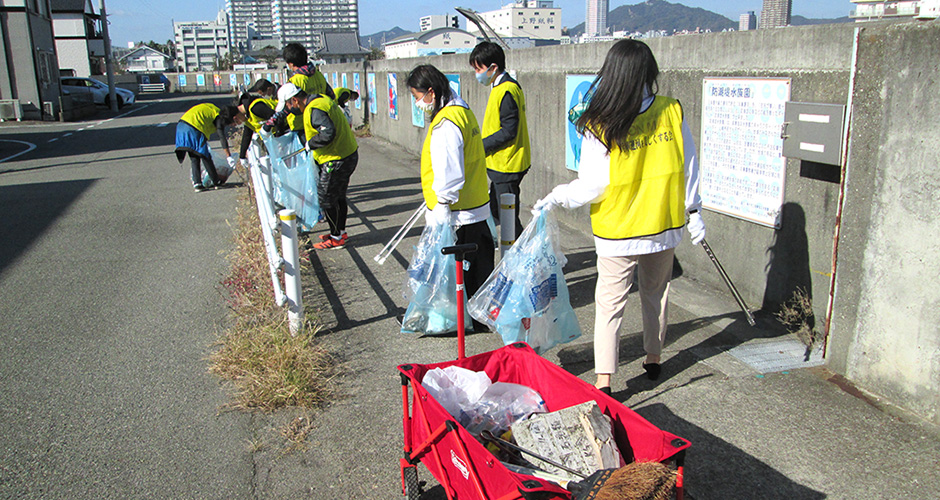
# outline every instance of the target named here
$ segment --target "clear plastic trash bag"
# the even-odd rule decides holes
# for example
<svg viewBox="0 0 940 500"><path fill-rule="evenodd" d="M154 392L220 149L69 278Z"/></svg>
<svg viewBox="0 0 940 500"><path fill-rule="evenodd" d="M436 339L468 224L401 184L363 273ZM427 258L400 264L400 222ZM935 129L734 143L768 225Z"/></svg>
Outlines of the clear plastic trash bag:
<svg viewBox="0 0 940 500"><path fill-rule="evenodd" d="M442 255L441 249L456 244L456 234L452 226L446 222L426 226L420 238L411 262L407 270L407 278L404 289L404 298L411 300L402 321L402 332L429 335L441 335L457 331L456 268L454 255ZM469 329L471 325L471 316L464 314L465 328ZM466 296L464 306L466 311Z"/></svg>
<svg viewBox="0 0 940 500"><path fill-rule="evenodd" d="M421 384L439 404L474 436L479 436L485 429L499 435L508 430L513 423L535 413L548 412L542 397L537 391L523 385L499 382L493 383L485 372L475 372L458 366L451 366L444 368L436 368L426 373Z"/></svg>
<svg viewBox="0 0 940 500"><path fill-rule="evenodd" d="M581 336L580 327L570 303L566 282L562 270L567 260L560 248L558 227L553 215L544 209L533 219L474 296L469 302L469 313L475 319L487 325L499 334L506 345L519 341L525 341L537 352L541 354L559 344L571 341Z"/></svg>
<svg viewBox="0 0 940 500"><path fill-rule="evenodd" d="M298 217L298 229L303 232L309 232L318 221L320 213L317 191L318 169L311 152L305 151L287 160L282 158L304 147L295 133L291 132L279 137L270 136L263 140L271 160L274 203L295 211Z"/></svg>

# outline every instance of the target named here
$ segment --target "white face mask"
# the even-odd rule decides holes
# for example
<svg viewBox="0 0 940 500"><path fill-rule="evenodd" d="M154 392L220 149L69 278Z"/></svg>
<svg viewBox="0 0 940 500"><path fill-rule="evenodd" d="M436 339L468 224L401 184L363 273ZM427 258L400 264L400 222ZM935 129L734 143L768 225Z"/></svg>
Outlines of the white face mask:
<svg viewBox="0 0 940 500"><path fill-rule="evenodd" d="M434 106L433 101L429 103L424 101L424 96L421 97L423 98L415 100L415 104L417 108L427 113L433 112Z"/></svg>

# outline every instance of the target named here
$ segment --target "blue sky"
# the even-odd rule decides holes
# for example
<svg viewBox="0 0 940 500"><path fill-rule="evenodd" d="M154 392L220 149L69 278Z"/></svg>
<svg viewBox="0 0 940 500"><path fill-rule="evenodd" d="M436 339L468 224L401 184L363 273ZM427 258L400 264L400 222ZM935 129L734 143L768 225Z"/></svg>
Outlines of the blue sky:
<svg viewBox="0 0 940 500"><path fill-rule="evenodd" d="M224 8L224 1L200 0L106 0L106 5L111 23L110 32L114 46L126 46L128 41L153 40L163 43L172 37L172 22L213 20L220 9ZM417 31L419 18L424 15L449 13L455 15L454 6L466 7L481 11L496 10L512 0L458 0L454 3L426 0L389 1L385 0L359 0L360 33L366 35L398 26L409 31ZM793 0L793 14L813 18L832 18L846 16L854 8L850 0ZM676 0L672 2L713 11L735 21L741 13L753 10L759 14L762 4L762 0ZM584 21L585 9L585 0L555 0L555 5L562 8L562 25L572 27ZM636 4L641 0L610 1L610 10L625 4ZM92 1L97 10L99 1ZM450 5L447 13L444 5Z"/></svg>

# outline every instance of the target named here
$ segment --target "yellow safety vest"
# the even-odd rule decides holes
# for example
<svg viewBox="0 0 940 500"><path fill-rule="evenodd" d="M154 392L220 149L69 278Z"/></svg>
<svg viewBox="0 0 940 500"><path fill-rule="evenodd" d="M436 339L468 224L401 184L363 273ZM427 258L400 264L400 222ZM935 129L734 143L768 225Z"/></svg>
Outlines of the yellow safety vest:
<svg viewBox="0 0 940 500"><path fill-rule="evenodd" d="M326 80L322 73L318 70L315 70L311 75L295 74L289 78L289 82L294 84L308 95L317 95L326 93L327 84Z"/></svg>
<svg viewBox="0 0 940 500"><path fill-rule="evenodd" d="M340 87L336 87L338 88L333 89L336 97L336 101L338 104L340 100L343 95L349 94L353 93L351 89Z"/></svg>
<svg viewBox="0 0 940 500"><path fill-rule="evenodd" d="M260 102L266 104L273 110L276 108L278 102L277 99L267 98L259 98L254 100L250 103L247 116L246 125L256 133L259 132L261 127L266 120L259 117L251 112L251 108L256 104Z"/></svg>
<svg viewBox="0 0 940 500"><path fill-rule="evenodd" d="M604 239L619 240L659 234L667 230L682 227L685 223L685 181L682 127L683 113L680 103L672 98L657 96L648 110L637 117L631 127L627 137L628 147L622 151L616 144L611 144L610 161L610 183L601 202L591 204L591 221L594 235Z"/></svg>
<svg viewBox="0 0 940 500"><path fill-rule="evenodd" d="M463 137L464 169L464 187L459 191L458 201L450 206L452 210L467 210L477 208L489 203L489 196L487 182L485 156L480 130L475 117L470 109L457 105L450 105L441 109L431 122L422 150L421 161L421 182L423 194L428 208L432 209L439 203L432 188L434 180L431 158L431 138L435 127L445 120L449 120L460 129Z"/></svg>
<svg viewBox="0 0 940 500"><path fill-rule="evenodd" d="M526 104L524 95L520 86L515 82L507 80L493 88L490 94L482 126L483 137L487 137L500 129L500 105L506 93L509 93L516 103L519 111L519 122L515 138L501 149L486 157L486 165L488 169L505 173L517 173L525 171L531 164L529 141L526 116Z"/></svg>
<svg viewBox="0 0 940 500"><path fill-rule="evenodd" d="M210 103L204 103L191 107L181 118L181 120L191 125L204 134L208 141L211 135L217 131L214 121L218 117L220 110L218 107Z"/></svg>
<svg viewBox="0 0 940 500"><path fill-rule="evenodd" d="M292 83L307 94L313 96L321 94L325 94L327 86L326 79L320 71L316 70L312 75L294 74L289 78L289 82ZM289 114L286 118L286 122L291 131L305 131L304 121L301 116Z"/></svg>
<svg viewBox="0 0 940 500"><path fill-rule="evenodd" d="M318 95L308 104L304 111L303 120L306 140L308 141L320 132L311 126L311 117L313 109L318 109L326 113L332 122L335 130L335 136L329 144L313 151L314 158L319 164L342 159L348 157L358 149L358 145L354 135L343 113L332 99L325 95Z"/></svg>

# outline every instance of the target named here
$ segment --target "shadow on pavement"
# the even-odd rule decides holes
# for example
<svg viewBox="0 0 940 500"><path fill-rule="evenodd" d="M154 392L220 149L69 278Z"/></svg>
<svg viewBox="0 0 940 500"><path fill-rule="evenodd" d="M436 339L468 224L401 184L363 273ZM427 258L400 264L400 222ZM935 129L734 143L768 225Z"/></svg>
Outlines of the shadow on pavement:
<svg viewBox="0 0 940 500"><path fill-rule="evenodd" d="M799 484L744 451L699 427L677 416L662 403L655 403L633 410L655 425L690 441L692 445L688 450L685 466L686 497L696 500L732 500L736 499L747 500L758 498L765 500L815 500L827 498L825 494Z"/></svg>
<svg viewBox="0 0 940 500"><path fill-rule="evenodd" d="M97 181L96 179L0 186L0 212L3 216L0 220L0 274L40 237L72 203Z"/></svg>

